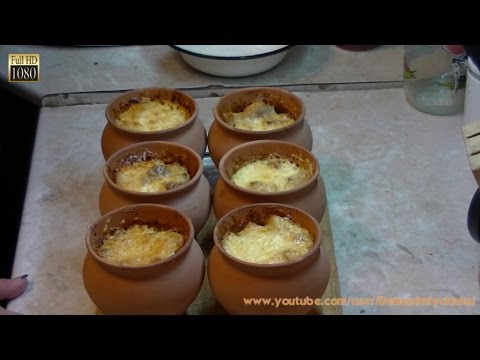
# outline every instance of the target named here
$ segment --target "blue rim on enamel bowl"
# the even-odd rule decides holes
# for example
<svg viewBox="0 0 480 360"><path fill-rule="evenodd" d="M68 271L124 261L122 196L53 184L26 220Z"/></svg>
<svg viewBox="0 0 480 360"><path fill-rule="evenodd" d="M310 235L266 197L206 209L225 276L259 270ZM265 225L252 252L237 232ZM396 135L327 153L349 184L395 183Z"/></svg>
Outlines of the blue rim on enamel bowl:
<svg viewBox="0 0 480 360"><path fill-rule="evenodd" d="M284 47L274 50L268 52L251 55L237 56L227 56L209 55L191 51L183 48L178 45L167 45L178 51L189 55L208 59L223 60L242 60L255 59L269 56L274 55L278 53L285 52L296 45L285 45Z"/></svg>

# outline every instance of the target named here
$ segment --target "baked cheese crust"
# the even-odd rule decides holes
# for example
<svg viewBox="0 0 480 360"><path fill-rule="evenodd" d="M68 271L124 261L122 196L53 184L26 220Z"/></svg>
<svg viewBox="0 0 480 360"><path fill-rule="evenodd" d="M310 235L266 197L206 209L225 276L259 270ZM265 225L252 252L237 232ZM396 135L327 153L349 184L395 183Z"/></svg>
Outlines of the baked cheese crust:
<svg viewBox="0 0 480 360"><path fill-rule="evenodd" d="M139 102L131 105L129 107L126 111L122 112L115 122L118 126L124 129L130 130L147 132L158 131L174 128L179 126L186 122L190 116L186 108L185 108L179 104L166 100L157 99L153 100L148 98L141 98Z"/></svg>
<svg viewBox="0 0 480 360"><path fill-rule="evenodd" d="M152 226L135 224L125 229L117 229L104 240L97 250L97 254L108 262L116 265L137 266L145 266L165 259L176 253L184 245L184 236L174 230L160 230Z"/></svg>
<svg viewBox="0 0 480 360"><path fill-rule="evenodd" d="M255 131L264 131L273 130L285 127L293 123L294 119L289 114L276 112L274 106L267 104L260 100L256 100L251 104L246 107L243 111L238 113L230 112L223 114L224 121L229 125L235 128L239 129Z"/></svg>
<svg viewBox="0 0 480 360"><path fill-rule="evenodd" d="M265 225L260 225L250 222L240 232L236 233L229 232L225 234L221 242L223 247L228 254L243 261L260 264L269 264L284 263L294 261L302 257L313 247L314 239L307 229L304 228L290 219L276 215L271 215L267 220Z"/></svg>

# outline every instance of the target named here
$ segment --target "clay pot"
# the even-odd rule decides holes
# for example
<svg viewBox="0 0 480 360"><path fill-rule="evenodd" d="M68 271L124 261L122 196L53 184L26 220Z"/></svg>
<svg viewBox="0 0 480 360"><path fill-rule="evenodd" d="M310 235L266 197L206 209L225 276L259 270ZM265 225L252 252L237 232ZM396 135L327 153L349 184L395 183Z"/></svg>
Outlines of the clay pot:
<svg viewBox="0 0 480 360"><path fill-rule="evenodd" d="M198 109L198 105L192 97L181 91L174 89L153 87L134 90L126 93L113 100L107 107L105 113L108 122L103 131L101 142L102 151L105 159L107 159L116 151L128 145L140 142L151 141L169 141L185 145L191 148L202 157L205 153L207 140L205 127L201 121L197 119ZM175 128L158 131L147 132L130 130L121 128L115 123L115 119L130 106L132 101L144 97L154 99L166 99L180 104L189 111L190 117L185 123Z"/></svg>
<svg viewBox="0 0 480 360"><path fill-rule="evenodd" d="M313 301L322 296L327 286L329 278L329 262L325 254L320 248L322 238L319 225L313 217L300 209L285 205L264 203L246 206L233 210L220 219L214 229L214 241L215 245L210 254L207 266L207 274L212 291L219 302L227 311L233 314L307 314L316 304L288 305L297 298L303 300L309 298ZM271 214L287 217L309 230L315 239L314 246L301 258L293 262L277 264L256 264L243 261L228 254L221 245L221 240L226 232L231 231L237 233L250 221L262 224ZM244 299L273 299L280 299L286 302L278 306L245 304Z"/></svg>
<svg viewBox="0 0 480 360"><path fill-rule="evenodd" d="M184 212L191 219L196 235L207 221L211 208L211 190L207 179L203 174L203 162L199 155L191 149L183 145L167 142L155 141L157 142L146 142L130 145L116 152L107 161L103 170L105 181L99 194L99 205L100 213L104 214L114 209L133 204L146 203L163 204ZM173 158L186 167L191 176L190 181L173 189L161 192L139 192L122 189L115 183L113 175L116 168L120 167L123 159L130 154L142 154L148 149L162 158Z"/></svg>
<svg viewBox="0 0 480 360"><path fill-rule="evenodd" d="M202 285L204 277L204 259L202 251L193 236L193 227L191 221L182 213L168 206L149 204L138 204L133 206L117 209L99 218L89 229L86 238L88 252L85 259L83 269L83 278L85 287L91 299L104 314L183 314L197 296ZM110 227L125 226L138 221L145 223L154 223L166 228L175 228L184 235L186 240L182 248L173 255L161 261L149 265L136 267L130 266L113 265L97 255L96 250L98 243L102 241L106 229Z"/></svg>
<svg viewBox="0 0 480 360"><path fill-rule="evenodd" d="M228 212L243 205L266 202L287 204L301 209L307 212L320 222L325 212L326 204L326 198L324 182L319 173L319 164L315 157L312 153L297 145L281 141L267 140L261 140L243 144L236 147L227 152L220 162L219 169L219 178L214 189L213 200L213 208L217 218L222 217ZM288 157L294 156L310 163L313 167L313 174L309 181L298 187L286 191L272 192L260 192L242 188L231 181L231 177L239 167L255 159L260 159L273 153Z"/></svg>
<svg viewBox="0 0 480 360"><path fill-rule="evenodd" d="M278 88L258 87L260 88L247 88L234 91L222 97L214 107L213 111L214 121L209 129L208 140L209 153L214 163L218 168L220 160L224 154L234 147L240 144L251 141L266 139L287 141L303 147L308 150L312 150L312 145L313 139L310 127L305 119L305 106L303 102L299 97L288 91ZM230 112L240 112L253 102L259 99L274 106L277 112L286 112L295 120L293 124L279 129L266 131L253 131L233 128L224 121L223 114Z"/></svg>

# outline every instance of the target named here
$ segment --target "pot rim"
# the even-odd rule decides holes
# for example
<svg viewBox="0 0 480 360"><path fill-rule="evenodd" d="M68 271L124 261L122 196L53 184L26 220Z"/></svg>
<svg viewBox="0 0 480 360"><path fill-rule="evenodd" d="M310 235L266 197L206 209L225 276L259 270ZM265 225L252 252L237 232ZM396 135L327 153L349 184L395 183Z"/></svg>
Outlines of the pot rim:
<svg viewBox="0 0 480 360"><path fill-rule="evenodd" d="M315 182L317 181L319 175L320 167L319 163L315 156L308 150L298 145L289 142L277 140L259 140L255 141L252 141L240 144L231 149L223 155L219 163L218 171L221 178L227 185L237 191L257 196L259 195L269 197L286 195L299 192L311 186ZM303 153L308 155L311 161L312 160L315 168L311 177L308 181L297 187L288 190L272 192L260 192L244 188L237 185L230 180L230 178L226 172L225 165L226 161L239 149L240 149L266 143L271 143L279 145L286 145L295 147Z"/></svg>
<svg viewBox="0 0 480 360"><path fill-rule="evenodd" d="M118 150L109 157L105 163L103 169L104 180L116 191L130 195L139 196L154 196L163 195L168 196L185 190L198 182L203 174L203 162L198 153L189 147L181 144L165 141L149 141L145 142L135 143L124 147ZM199 166L195 175L187 182L173 189L164 191L152 192L143 192L124 189L120 187L111 179L110 172L110 165L121 156L120 154L135 148L141 149L142 147L147 148L152 144L160 144L166 146L166 148L173 147L177 147L182 148L191 154L196 159Z"/></svg>
<svg viewBox="0 0 480 360"><path fill-rule="evenodd" d="M255 135L264 136L268 134L275 134L290 130L292 128L298 126L301 122L305 120L306 107L302 99L290 91L276 87L250 87L246 88L238 89L222 96L213 108L214 121L220 126L225 129L232 132L245 135ZM231 97L239 93L258 92L258 91L281 92L294 98L300 105L301 110L299 116L297 116L292 124L277 129L257 131L234 128L227 124L223 119L218 109L220 105Z"/></svg>
<svg viewBox="0 0 480 360"><path fill-rule="evenodd" d="M163 264L173 261L183 255L192 245L194 237L194 230L192 222L185 213L172 207L160 204L142 203L130 205L115 209L97 218L88 229L85 240L88 252L98 262L105 266L118 269L139 270L151 269ZM188 225L189 232L188 237L181 248L174 254L166 258L150 264L139 266L118 265L106 261L97 254L90 243L91 235L95 225L112 215L119 212L128 212L133 211L133 208L140 208L144 207L151 207L164 209L178 213Z"/></svg>
<svg viewBox="0 0 480 360"><path fill-rule="evenodd" d="M225 214L223 217L218 220L213 232L213 239L215 245L222 255L226 257L233 262L249 268L277 269L281 269L302 263L319 251L323 239L320 225L314 217L305 211L299 208L285 204L264 202L265 203L258 203L245 205L234 209ZM248 262L237 258L227 253L221 244L218 234L218 228L220 224L235 213L247 208L254 208L256 207L274 207L297 211L304 215L313 223L317 230L317 234L314 234L315 242L308 252L298 259L290 262L271 264L263 264Z"/></svg>
<svg viewBox="0 0 480 360"><path fill-rule="evenodd" d="M128 91L117 97L108 104L105 110L105 115L108 124L118 131L128 134L148 136L167 134L190 126L193 121L195 121L198 115L198 105L194 98L185 92L177 89L165 87L147 87L145 88L141 88ZM169 92L176 93L187 98L194 106L194 111L187 121L175 127L162 130L152 131L141 131L122 128L116 124L115 120L109 115L109 111L120 102L125 101L136 95L139 95L147 91L155 91L158 90L165 90Z"/></svg>

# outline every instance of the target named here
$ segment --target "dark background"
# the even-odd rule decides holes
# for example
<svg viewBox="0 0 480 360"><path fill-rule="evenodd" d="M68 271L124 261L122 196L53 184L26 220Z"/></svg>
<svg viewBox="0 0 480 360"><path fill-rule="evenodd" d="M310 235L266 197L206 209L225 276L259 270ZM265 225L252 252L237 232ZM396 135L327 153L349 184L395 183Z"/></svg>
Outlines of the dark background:
<svg viewBox="0 0 480 360"><path fill-rule="evenodd" d="M38 117L39 108L31 103L5 90L0 87L0 119L2 126L0 133L0 170L1 188L0 195L2 206L1 217L0 253L0 278L9 278L13 275L19 276L24 274L11 274L19 228L22 215L23 204L28 178L30 164ZM0 302L4 306L6 302Z"/></svg>

